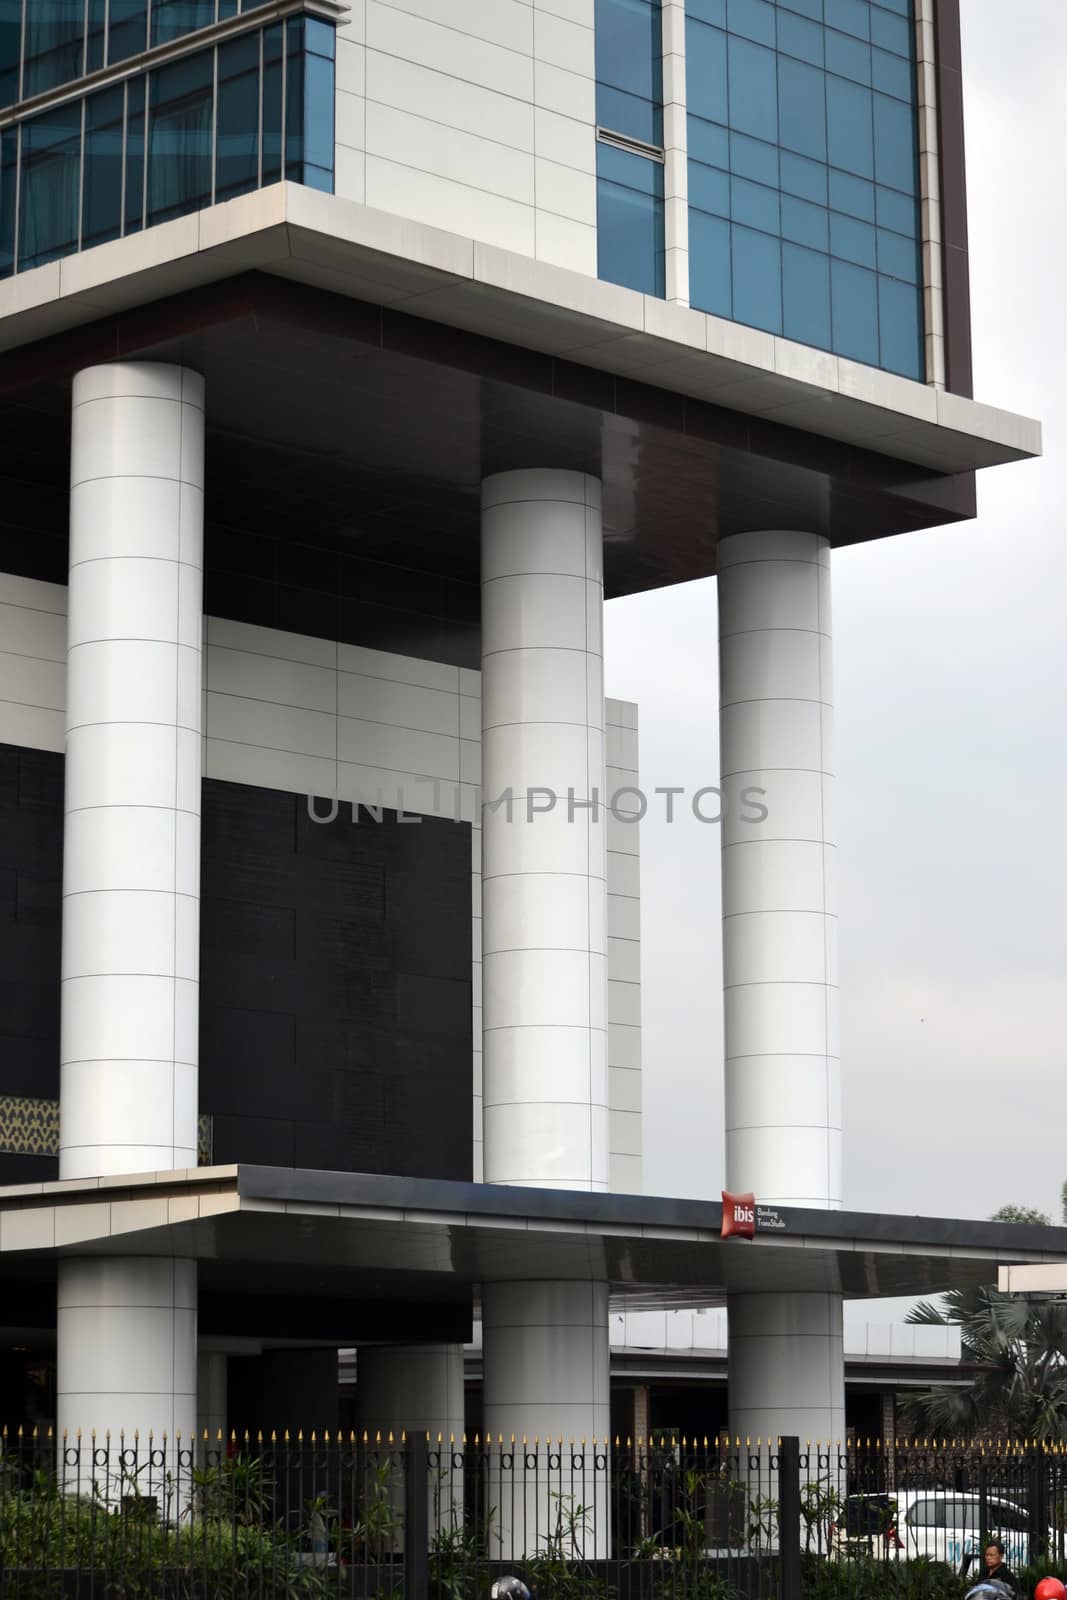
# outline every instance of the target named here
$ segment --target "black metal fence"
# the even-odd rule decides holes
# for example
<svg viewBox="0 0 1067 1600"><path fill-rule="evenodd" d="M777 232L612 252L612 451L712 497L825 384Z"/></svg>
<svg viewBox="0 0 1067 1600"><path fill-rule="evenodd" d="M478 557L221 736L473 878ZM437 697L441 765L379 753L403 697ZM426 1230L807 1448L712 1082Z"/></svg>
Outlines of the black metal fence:
<svg viewBox="0 0 1067 1600"><path fill-rule="evenodd" d="M959 1600L979 1573L985 1544L998 1538L1026 1596L1039 1572L1067 1576L1067 1448L1056 1445L862 1442L815 1447L787 1437L772 1445L664 1437L596 1442L265 1435L193 1440L67 1439L21 1434L0 1437L0 1597L30 1600L303 1600L485 1600L494 1577L517 1572L539 1600L877 1600Z"/></svg>

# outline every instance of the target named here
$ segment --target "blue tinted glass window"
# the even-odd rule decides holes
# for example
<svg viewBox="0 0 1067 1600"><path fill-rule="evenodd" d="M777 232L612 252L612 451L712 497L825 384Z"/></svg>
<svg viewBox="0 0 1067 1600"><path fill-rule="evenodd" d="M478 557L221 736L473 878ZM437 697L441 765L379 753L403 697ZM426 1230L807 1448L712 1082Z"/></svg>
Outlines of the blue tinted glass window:
<svg viewBox="0 0 1067 1600"><path fill-rule="evenodd" d="M828 27L852 34L858 38L868 40L870 36L870 0L824 0L825 8L824 19Z"/></svg>
<svg viewBox="0 0 1067 1600"><path fill-rule="evenodd" d="M781 185L784 192L823 206L827 205L827 170L825 165L782 151L780 159Z"/></svg>
<svg viewBox="0 0 1067 1600"><path fill-rule="evenodd" d="M709 313L725 317L732 317L731 225L727 222L694 209L689 216L690 299L693 305Z"/></svg>
<svg viewBox="0 0 1067 1600"><path fill-rule="evenodd" d="M905 17L892 15L883 10L878 5L871 10L871 39L874 44L885 50L894 52L903 57L908 57L911 45L909 24Z"/></svg>
<svg viewBox="0 0 1067 1600"><path fill-rule="evenodd" d="M734 133L729 136L731 170L736 174L756 182L777 186L779 181L779 151L777 146Z"/></svg>
<svg viewBox="0 0 1067 1600"><path fill-rule="evenodd" d="M849 35L829 29L825 31L825 53L827 70L869 86L871 82L871 49L866 43Z"/></svg>
<svg viewBox="0 0 1067 1600"><path fill-rule="evenodd" d="M915 287L880 276L878 284L881 355L881 365L908 378L922 376L924 363L921 315L921 301L919 292Z"/></svg>
<svg viewBox="0 0 1067 1600"><path fill-rule="evenodd" d="M726 0L687 0L687 16L692 17L721 28L726 28Z"/></svg>
<svg viewBox="0 0 1067 1600"><path fill-rule="evenodd" d="M724 216L730 216L730 180L727 174L719 170L710 168L700 163L690 162L688 170L689 194L689 204L705 211Z"/></svg>
<svg viewBox="0 0 1067 1600"><path fill-rule="evenodd" d="M888 54L875 48L872 52L872 81L875 88L906 101L910 101L913 93L912 70L910 62L897 56Z"/></svg>
<svg viewBox="0 0 1067 1600"><path fill-rule="evenodd" d="M151 40L153 44L161 43L210 25L215 19L215 9L214 0L152 0Z"/></svg>
<svg viewBox="0 0 1067 1600"><path fill-rule="evenodd" d="M917 238L919 220L917 203L913 197L882 187L876 187L876 212L879 225Z"/></svg>
<svg viewBox="0 0 1067 1600"><path fill-rule="evenodd" d="M877 182L902 190L915 192L917 188L917 155L915 118L910 106L876 92L873 96L875 166Z"/></svg>
<svg viewBox="0 0 1067 1600"><path fill-rule="evenodd" d="M877 264L875 228L855 219L830 212L830 247L832 255L859 265L875 268Z"/></svg>
<svg viewBox="0 0 1067 1600"><path fill-rule="evenodd" d="M731 181L731 216L734 221L775 234L780 234L779 191L735 177Z"/></svg>
<svg viewBox="0 0 1067 1600"><path fill-rule="evenodd" d="M286 23L286 78L284 151L285 155L285 175L291 181L301 181L303 162L306 88L302 47L303 40L300 18L293 18Z"/></svg>
<svg viewBox="0 0 1067 1600"><path fill-rule="evenodd" d="M828 215L824 207L814 205L784 194L781 201L782 233L784 239L825 252L829 250Z"/></svg>
<svg viewBox="0 0 1067 1600"><path fill-rule="evenodd" d="M736 320L775 333L782 332L781 287L781 245L778 239L740 226L734 225L731 238L733 275L733 314Z"/></svg>
<svg viewBox="0 0 1067 1600"><path fill-rule="evenodd" d="M262 132L262 183L267 184L280 180L282 170L283 32L281 25L276 25L263 30Z"/></svg>
<svg viewBox="0 0 1067 1600"><path fill-rule="evenodd" d="M89 97L85 105L85 150L82 207L82 249L120 236L122 228L122 198L125 86L121 85Z"/></svg>
<svg viewBox="0 0 1067 1600"><path fill-rule="evenodd" d="M775 52L746 39L730 35L728 42L730 124L735 130L775 143L778 138L778 112Z"/></svg>
<svg viewBox="0 0 1067 1600"><path fill-rule="evenodd" d="M874 272L834 258L831 263L832 315L833 346L839 354L872 365L879 363L879 346L877 312L877 278Z"/></svg>
<svg viewBox="0 0 1067 1600"><path fill-rule="evenodd" d="M778 16L778 51L820 67L824 65L824 30L812 22L788 11L781 11Z"/></svg>
<svg viewBox="0 0 1067 1600"><path fill-rule="evenodd" d="M86 54L85 67L86 73L96 71L104 64L106 51L106 0L89 0L87 12Z"/></svg>
<svg viewBox="0 0 1067 1600"><path fill-rule="evenodd" d="M304 133L305 163L323 171L333 169L335 140L334 117L335 98L333 62L310 52L306 55L305 86L306 123Z"/></svg>
<svg viewBox="0 0 1067 1600"><path fill-rule="evenodd" d="M779 59L779 93L781 124L781 143L783 148L823 162L827 156L825 99L825 76L814 67L783 57Z"/></svg>
<svg viewBox="0 0 1067 1600"><path fill-rule="evenodd" d="M150 75L148 162L148 221L150 225L203 208L211 202L212 176L213 52L203 52L158 69Z"/></svg>
<svg viewBox="0 0 1067 1600"><path fill-rule="evenodd" d="M776 43L775 12L773 5L764 0L728 0L727 25L731 32L759 43L774 47Z"/></svg>
<svg viewBox="0 0 1067 1600"><path fill-rule="evenodd" d="M827 349L831 343L830 261L826 255L788 243L783 243L782 254L783 329L785 337Z"/></svg>
<svg viewBox="0 0 1067 1600"><path fill-rule="evenodd" d="M79 76L83 69L84 35L84 0L33 0L26 6L25 21L23 97L29 96Z"/></svg>
<svg viewBox="0 0 1067 1600"><path fill-rule="evenodd" d="M598 205L598 275L604 279L651 295L664 295L663 168L661 163L602 144L597 145Z"/></svg>
<svg viewBox="0 0 1067 1600"><path fill-rule="evenodd" d="M880 272L894 278L917 284L920 280L919 253L914 239L880 229L877 238L877 264Z"/></svg>
<svg viewBox="0 0 1067 1600"><path fill-rule="evenodd" d="M725 124L728 120L727 105L727 73L726 34L689 17L686 27L687 84L693 110L711 121Z"/></svg>
<svg viewBox="0 0 1067 1600"><path fill-rule="evenodd" d="M217 203L256 188L259 181L259 34L253 34L221 45L218 52L218 86L215 193Z"/></svg>
<svg viewBox="0 0 1067 1600"><path fill-rule="evenodd" d="M81 138L82 102L74 102L24 122L21 129L21 189L19 211L19 261L24 268L39 265L66 255L77 249L80 215Z"/></svg>
<svg viewBox="0 0 1067 1600"><path fill-rule="evenodd" d="M596 0L595 37L597 90L597 121L604 127L654 144L662 140L662 57L661 8L650 0Z"/></svg>
<svg viewBox="0 0 1067 1600"><path fill-rule="evenodd" d="M22 21L22 0L0 0L0 106L6 106L18 99Z"/></svg>
<svg viewBox="0 0 1067 1600"><path fill-rule="evenodd" d="M829 171L829 203L832 209L868 222L875 222L875 186L871 182L834 170Z"/></svg>
<svg viewBox="0 0 1067 1600"><path fill-rule="evenodd" d="M139 231L144 225L145 145L147 79L143 76L133 80L127 87L126 156L124 211L124 233L129 234Z"/></svg>
<svg viewBox="0 0 1067 1600"><path fill-rule="evenodd" d="M15 230L18 132L14 128L0 132L0 278L10 276L14 269L15 253Z"/></svg>
<svg viewBox="0 0 1067 1600"><path fill-rule="evenodd" d="M110 0L108 40L108 60L113 63L126 59L143 51L147 46L147 0Z"/></svg>
<svg viewBox="0 0 1067 1600"><path fill-rule="evenodd" d="M869 90L840 78L826 77L828 153L831 165L866 178L874 177L874 156L871 97Z"/></svg>
<svg viewBox="0 0 1067 1600"><path fill-rule="evenodd" d="M730 167L730 138L726 129L706 122L691 115L688 119L688 153L691 158L724 169Z"/></svg>
<svg viewBox="0 0 1067 1600"><path fill-rule="evenodd" d="M819 23L823 23L823 0L779 0L780 6L803 15Z"/></svg>

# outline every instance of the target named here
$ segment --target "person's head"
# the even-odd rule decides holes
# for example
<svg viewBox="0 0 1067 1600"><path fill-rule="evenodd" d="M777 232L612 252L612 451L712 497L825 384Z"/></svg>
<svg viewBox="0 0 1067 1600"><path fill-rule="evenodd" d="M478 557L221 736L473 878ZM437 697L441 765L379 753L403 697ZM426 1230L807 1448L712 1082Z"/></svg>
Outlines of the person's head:
<svg viewBox="0 0 1067 1600"><path fill-rule="evenodd" d="M987 1570L993 1571L1004 1562L1004 1545L998 1540L992 1540L987 1543L984 1553L984 1562Z"/></svg>

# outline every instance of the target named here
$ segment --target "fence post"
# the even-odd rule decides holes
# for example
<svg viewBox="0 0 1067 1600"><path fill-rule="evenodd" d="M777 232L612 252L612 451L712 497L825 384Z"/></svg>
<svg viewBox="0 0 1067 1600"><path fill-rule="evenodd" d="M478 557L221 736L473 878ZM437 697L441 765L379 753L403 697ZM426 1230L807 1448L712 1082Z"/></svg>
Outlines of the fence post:
<svg viewBox="0 0 1067 1600"><path fill-rule="evenodd" d="M1031 1566L1041 1565L1049 1556L1049 1477L1050 1459L1035 1453L1030 1466L1031 1480L1029 1500L1029 1538L1028 1561Z"/></svg>
<svg viewBox="0 0 1067 1600"><path fill-rule="evenodd" d="M423 1431L414 1431L408 1434L404 1456L404 1569L403 1600L427 1600L429 1583L428 1453L427 1438Z"/></svg>
<svg viewBox="0 0 1067 1600"><path fill-rule="evenodd" d="M799 1437L787 1436L780 1439L778 1456L779 1472L779 1506L778 1521L780 1564L780 1600L801 1600L801 1522Z"/></svg>

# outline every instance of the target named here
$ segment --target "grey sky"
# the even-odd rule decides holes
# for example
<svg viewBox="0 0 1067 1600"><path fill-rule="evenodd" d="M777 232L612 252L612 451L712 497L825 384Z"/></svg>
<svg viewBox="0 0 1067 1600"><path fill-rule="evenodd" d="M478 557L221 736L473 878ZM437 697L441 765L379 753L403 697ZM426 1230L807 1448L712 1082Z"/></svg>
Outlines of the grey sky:
<svg viewBox="0 0 1067 1600"><path fill-rule="evenodd" d="M1065 0L962 0L977 398L1043 419L1046 458L980 474L978 521L845 550L835 557L834 590L846 1205L858 1208L982 1217L1010 1198L1058 1214L1060 1184L1067 1176L1067 524L1062 351L1067 325L1067 227L1060 162L1067 27ZM642 826L646 1190L715 1198L723 1181L718 829L684 818L669 826L651 817ZM607 609L607 691L640 704L642 786L717 782L715 582L710 580L611 604Z"/></svg>

